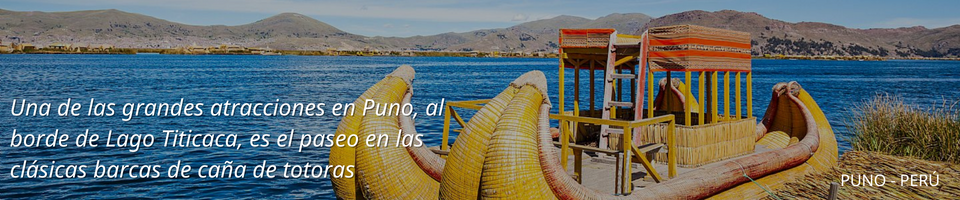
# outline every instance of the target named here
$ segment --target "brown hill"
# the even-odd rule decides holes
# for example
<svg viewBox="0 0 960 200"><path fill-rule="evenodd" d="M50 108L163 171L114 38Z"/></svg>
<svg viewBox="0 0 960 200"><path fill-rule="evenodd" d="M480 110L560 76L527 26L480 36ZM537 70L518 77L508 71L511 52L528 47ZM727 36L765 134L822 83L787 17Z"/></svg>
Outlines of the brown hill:
<svg viewBox="0 0 960 200"><path fill-rule="evenodd" d="M831 24L815 22L806 22L792 23L766 18L756 13L727 10L711 12L697 10L668 15L651 21L647 27L683 24L691 24L750 32L753 40L753 51L754 55L769 54L806 55L866 55L896 57L909 56L926 56L931 57L960 56L960 26L930 29L921 26L905 28L883 29L854 29Z"/></svg>
<svg viewBox="0 0 960 200"><path fill-rule="evenodd" d="M560 28L614 28L620 32L627 33L635 32L651 19L648 15L636 13L633 14L613 14L593 20L580 17L563 15L557 17L532 21L501 29L493 29L481 30L463 33L455 33L441 34L439 39L432 36L426 36L415 40L440 41L446 41L430 43L427 49L444 50L470 50L512 52L520 51L527 52L535 52L540 51L547 52L556 51L559 32ZM457 40L443 39L452 37Z"/></svg>
<svg viewBox="0 0 960 200"><path fill-rule="evenodd" d="M277 49L320 50L331 48L355 50L359 49L406 50L532 52L541 51L552 52L557 49L558 28L616 28L620 33L639 34L648 27L682 24L692 24L750 32L753 40L753 54L758 55L766 54L805 55L868 55L894 57L915 56L940 57L960 57L960 25L933 29L918 26L892 29L854 29L826 23L810 22L791 23L768 18L756 13L727 10L712 12L695 10L673 14L654 19L641 13L611 14L594 20L566 15L523 23L505 28L479 30L460 33L445 33L436 35L407 37L367 37L349 33L310 17L293 13L284 13L248 24L235 26L202 26L188 25L111 9L101 10L66 12L24 12L0 10L0 38L5 42L22 42L46 45L57 42L77 44L112 44L119 47L148 48L172 48L194 44L207 46L225 44L234 44L252 47L269 47Z"/></svg>
<svg viewBox="0 0 960 200"><path fill-rule="evenodd" d="M194 44L207 46L225 44L236 44L248 46L268 46L280 49L322 49L328 47L363 47L367 45L361 36L348 33L327 24L303 15L292 13L284 13L252 23L238 26L198 26L176 23L143 15L112 10L101 10L66 12L28 12L0 11L0 35L4 41L18 41L27 43L48 44L57 42L77 44L112 44L119 47L154 48L171 48Z"/></svg>

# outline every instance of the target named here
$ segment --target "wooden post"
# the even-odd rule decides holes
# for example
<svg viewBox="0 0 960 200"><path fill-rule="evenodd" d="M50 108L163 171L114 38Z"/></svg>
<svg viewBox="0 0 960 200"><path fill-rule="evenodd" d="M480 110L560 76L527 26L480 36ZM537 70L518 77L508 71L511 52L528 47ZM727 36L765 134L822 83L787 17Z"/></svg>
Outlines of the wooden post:
<svg viewBox="0 0 960 200"><path fill-rule="evenodd" d="M446 150L450 147L448 147L449 142L448 142L450 127L450 119L451 117L450 106L446 105L444 107L444 122L442 134L442 139L440 149L442 150Z"/></svg>
<svg viewBox="0 0 960 200"><path fill-rule="evenodd" d="M647 80L648 78L648 94L647 98L648 118L650 118L654 117L654 109L653 105L654 101L654 80L655 78L652 71L648 70L647 75L648 75Z"/></svg>
<svg viewBox="0 0 960 200"><path fill-rule="evenodd" d="M559 142L561 143L561 163L564 170L567 170L568 160L569 141L567 133L567 129L568 123L564 120L558 120L560 132Z"/></svg>
<svg viewBox="0 0 960 200"><path fill-rule="evenodd" d="M582 153L583 149L574 149L573 152L574 152L575 160L574 171L577 178L578 183L582 184Z"/></svg>
<svg viewBox="0 0 960 200"><path fill-rule="evenodd" d="M711 94L712 106L711 104L712 110L712 123L716 123L719 122L719 112L718 107L719 103L718 98L718 84L719 82L718 77L718 73L720 72L712 72L712 87Z"/></svg>
<svg viewBox="0 0 960 200"><path fill-rule="evenodd" d="M622 182L621 174L622 170L621 167L623 166L621 163L622 158L620 158L624 155L622 153L618 153L615 157L616 158L615 171L614 169L615 175L614 179L615 183L614 188L615 189L614 194L621 194L622 192L622 186L621 188Z"/></svg>
<svg viewBox="0 0 960 200"><path fill-rule="evenodd" d="M730 112L730 72L728 71L729 72L725 72L724 79L724 118L728 119L732 116Z"/></svg>
<svg viewBox="0 0 960 200"><path fill-rule="evenodd" d="M706 79L706 73L708 72L700 72L698 76L698 80L699 84L698 88L699 108L698 121L698 125L702 125L705 124L706 109L705 104L705 97L706 90L705 92L706 86L705 87Z"/></svg>
<svg viewBox="0 0 960 200"><path fill-rule="evenodd" d="M621 150L622 150L624 154L623 161L623 180L624 180L622 185L624 194L630 194L632 191L632 169L631 165L632 163L631 150L634 148L632 144L632 127L623 127L623 135L621 136L622 144Z"/></svg>
<svg viewBox="0 0 960 200"><path fill-rule="evenodd" d="M831 182L830 184L828 200L835 200L837 199L838 187L839 187L838 183L834 182Z"/></svg>
<svg viewBox="0 0 960 200"><path fill-rule="evenodd" d="M569 132L573 134L571 136L573 141L576 142L577 131L577 127L579 123L579 122L574 121L573 124L573 130ZM580 116L579 104L579 101L575 101L574 100L573 105L576 109L573 110L574 117L575 116Z"/></svg>
<svg viewBox="0 0 960 200"><path fill-rule="evenodd" d="M693 99L692 90L692 72L688 71L686 72L685 73L685 84L686 90L685 94L683 94L685 99L684 110L684 117L686 126L692 126L692 119L691 112L693 107L691 103L696 101Z"/></svg>
<svg viewBox="0 0 960 200"><path fill-rule="evenodd" d="M667 128L668 148L668 174L669 178L673 178L677 176L677 154L679 153L677 148L675 127L676 123L675 120L670 120Z"/></svg>
<svg viewBox="0 0 960 200"><path fill-rule="evenodd" d="M612 101L619 101L620 96L619 91L617 91L620 87L617 80L614 80L610 83L612 83L612 87L615 90L611 93L615 96L610 97ZM610 109L609 118L610 119L616 119L617 114L618 106L609 105L611 106L609 108L605 107L602 109ZM606 104L603 106L607 106ZM603 73L606 74L606 73L607 72Z"/></svg>
<svg viewBox="0 0 960 200"><path fill-rule="evenodd" d="M746 95L747 117L753 117L753 113L752 107L753 109L752 100L752 72L747 72L746 79L746 90L747 94Z"/></svg>
<svg viewBox="0 0 960 200"><path fill-rule="evenodd" d="M558 75L559 75L558 90L559 91L558 96L559 105L558 108L559 114L564 114L564 84L565 86L564 78L565 64L564 60L566 56L566 54L562 52L562 48L558 51L560 52L559 61L560 61Z"/></svg>

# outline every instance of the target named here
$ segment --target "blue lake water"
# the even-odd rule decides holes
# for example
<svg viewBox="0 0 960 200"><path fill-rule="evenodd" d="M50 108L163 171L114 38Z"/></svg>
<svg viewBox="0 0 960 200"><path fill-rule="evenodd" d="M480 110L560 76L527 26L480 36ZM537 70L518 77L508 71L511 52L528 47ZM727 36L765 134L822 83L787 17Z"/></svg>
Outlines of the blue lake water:
<svg viewBox="0 0 960 200"><path fill-rule="evenodd" d="M111 148L14 148L9 146L13 128L20 133L52 133L55 128L73 137L87 129L105 136L108 129L118 133L151 133L163 140L161 130L192 130L196 133L240 133L239 143L247 143L249 135L256 133L281 134L296 128L298 133L331 134L336 128L339 118L334 116L308 117L138 117L128 122L121 121L119 106L115 117L13 117L10 112L12 99L26 99L33 102L59 103L71 98L86 105L91 97L101 102L129 103L136 102L176 103L182 98L187 102L219 103L224 101L239 102L313 102L330 104L351 102L370 86L401 64L411 64L416 70L414 104L419 111L432 102L491 98L505 88L510 81L530 70L543 70L549 79L551 102L557 102L557 59L499 58L360 57L117 55L0 55L0 199L31 197L39 195L49 198L193 198L197 197L276 198L331 198L333 193L329 179L254 179L249 172L244 179L105 179L13 179L9 169L27 160L45 164L94 164L98 159L103 164L157 164L168 166L179 160L195 166L222 164L227 161L252 167L265 160L272 164L326 164L328 152L326 148L311 148L298 153L295 149L274 147L257 149L184 148L180 149L153 147L134 152ZM938 61L889 61L885 62L754 60L754 115L762 115L770 97L770 88L777 82L797 81L817 100L838 134L842 152L851 148L844 139L849 133L843 126L850 107L881 93L902 96L907 102L929 105L960 99L960 62ZM439 145L442 118L421 116L416 121L427 145ZM573 72L567 70L567 97L572 99ZM582 81L585 93L587 82Z"/></svg>

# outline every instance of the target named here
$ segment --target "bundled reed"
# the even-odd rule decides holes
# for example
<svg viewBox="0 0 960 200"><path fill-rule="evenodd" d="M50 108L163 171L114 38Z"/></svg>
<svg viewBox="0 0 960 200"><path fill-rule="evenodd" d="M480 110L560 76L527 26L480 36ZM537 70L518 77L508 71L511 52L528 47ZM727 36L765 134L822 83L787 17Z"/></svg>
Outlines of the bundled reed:
<svg viewBox="0 0 960 200"><path fill-rule="evenodd" d="M790 144L795 143L799 141L796 137L790 137L787 133L780 131L776 131L765 134L761 139L757 141L757 145L761 145L767 148L772 149L780 149L784 148Z"/></svg>
<svg viewBox="0 0 960 200"><path fill-rule="evenodd" d="M756 127L755 118L747 118L742 120L723 122L698 126L687 126L677 125L675 131L677 142L678 162L678 166L685 167L696 167L726 159L752 153L754 149L756 142L755 136L753 131ZM634 144L659 143L667 143L667 124L657 124L648 126L642 127L639 135L638 141ZM666 163L667 159L667 153L657 153L654 160L659 163ZM615 135L611 140L619 141L619 135ZM619 144L613 148L620 149Z"/></svg>
<svg viewBox="0 0 960 200"><path fill-rule="evenodd" d="M331 181L338 197L345 199L355 199L361 195L356 187L356 182L355 178L332 178ZM329 161L330 165L355 165L356 150L354 147L342 146L344 147L332 146ZM361 110L354 110L352 114L344 116L335 132L336 135L355 135L359 132L360 126L360 122L363 116L360 114ZM386 77L372 86L358 97L353 104L362 105L364 99L368 99L375 95L388 81L391 77Z"/></svg>
<svg viewBox="0 0 960 200"><path fill-rule="evenodd" d="M928 160L960 163L960 120L960 109L946 103L925 109L918 106L905 104L901 98L887 95L878 95L871 100L857 105L847 125L855 136L850 138L850 142L855 150L864 151L874 151L892 155L907 156Z"/></svg>
<svg viewBox="0 0 960 200"><path fill-rule="evenodd" d="M777 190L774 194L783 199L826 199L829 194L828 188L831 182L840 182L841 174L853 175L858 174L883 174L888 180L893 178L896 183L887 183L883 186L878 186L857 187L849 186L849 182L838 188L838 199L953 199L960 196L960 165L942 162L929 161L906 157L886 155L879 153L854 151L845 153L842 157L838 166L822 173L812 173L804 177L788 183L781 189ZM900 186L899 174L931 174L935 172L940 175L936 186L912 187L908 185ZM775 199L769 196L764 199Z"/></svg>
<svg viewBox="0 0 960 200"><path fill-rule="evenodd" d="M561 29L560 36L560 45L565 48L606 48L610 42L617 42L615 41L610 41L610 34L614 33L615 29Z"/></svg>

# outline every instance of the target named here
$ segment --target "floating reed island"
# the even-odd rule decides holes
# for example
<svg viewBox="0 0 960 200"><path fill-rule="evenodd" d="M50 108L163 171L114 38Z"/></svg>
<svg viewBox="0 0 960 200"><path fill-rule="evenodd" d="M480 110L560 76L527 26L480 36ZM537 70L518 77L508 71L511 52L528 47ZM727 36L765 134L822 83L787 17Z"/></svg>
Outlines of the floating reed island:
<svg viewBox="0 0 960 200"><path fill-rule="evenodd" d="M837 199L950 199L957 198L960 194L960 166L955 163L941 162L923 160L910 157L885 155L881 153L861 151L846 152L841 158L839 165L830 170L823 173L810 174L802 178L786 184L782 189L776 191L775 195L781 199L828 199L830 184L833 182L840 183L842 175L867 175L884 174L888 182L881 186L851 186L849 181L845 186L838 187ZM900 174L920 174L931 175L936 186L927 185L912 187L907 183L902 187ZM764 199L777 199L776 197L770 196Z"/></svg>
<svg viewBox="0 0 960 200"><path fill-rule="evenodd" d="M956 102L945 102L924 107L908 104L899 97L881 94L856 106L851 112L847 125L855 136L849 139L854 151L845 153L840 160L839 165L823 173L814 173L787 184L784 188L777 191L776 195L784 199L821 199L830 197L827 189L832 182L841 183L843 176L865 175L869 179L881 173L889 183L871 183L874 185L883 184L883 186L838 187L837 195L838 199L867 199L879 197L909 199L950 199L960 196L960 128L960 109L955 108ZM928 182L902 183L903 175L928 175ZM913 187L908 184L916 184L921 186ZM775 199L771 196L766 199Z"/></svg>
<svg viewBox="0 0 960 200"><path fill-rule="evenodd" d="M905 156L927 160L960 163L960 110L956 106L957 102L945 102L924 107L908 104L898 97L886 95L879 95L874 98L855 107L852 113L851 120L848 124L855 136L850 141L854 149L860 151L871 151L892 155Z"/></svg>

